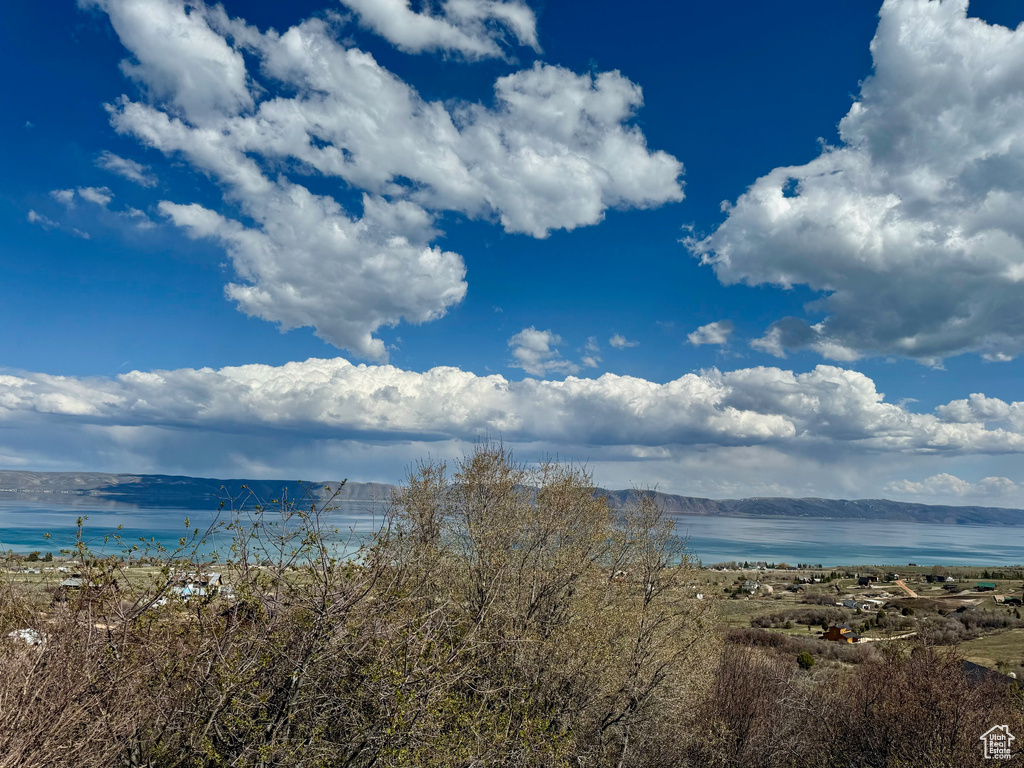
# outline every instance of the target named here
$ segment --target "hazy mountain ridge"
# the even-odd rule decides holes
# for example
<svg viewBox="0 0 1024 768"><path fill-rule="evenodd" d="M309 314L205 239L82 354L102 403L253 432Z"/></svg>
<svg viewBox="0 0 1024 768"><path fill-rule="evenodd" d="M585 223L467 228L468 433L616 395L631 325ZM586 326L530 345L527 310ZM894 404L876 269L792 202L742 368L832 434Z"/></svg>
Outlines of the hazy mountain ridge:
<svg viewBox="0 0 1024 768"><path fill-rule="evenodd" d="M811 517L816 518L881 520L951 524L998 524L1011 525L1024 524L1024 510L1004 508L971 506L934 505L878 499L851 500L816 498L759 497L740 499L713 499L681 496L654 492L656 499L666 511L677 514L738 516L747 517ZM635 499L636 491L604 491L599 492L609 497L614 507L621 507Z"/></svg>
<svg viewBox="0 0 1024 768"><path fill-rule="evenodd" d="M319 501L336 492L337 501L366 502L369 507L387 502L396 486L390 484L331 481L300 482L296 481L197 478L185 476L75 472L0 471L0 498L9 493L43 499L49 494L98 497L110 500L157 507L209 508L233 500L239 504L251 504L254 497L264 502L285 498L298 502L312 498ZM813 498L759 497L741 499L712 499L668 494L654 491L654 495L661 506L671 514L754 517L799 517L904 521L949 524L1024 524L1024 510L974 506L933 505L877 499L852 500ZM598 494L608 497L614 507L621 508L636 498L636 491L598 489Z"/></svg>
<svg viewBox="0 0 1024 768"><path fill-rule="evenodd" d="M338 501L384 502L388 500L394 487L388 484L333 481L301 481L199 478L186 476L130 474L42 472L0 471L0 494L13 494L43 498L48 494L100 497L108 500L159 507L211 508L223 502L249 506L258 499L262 504L286 498L297 503L305 499L322 500L335 494Z"/></svg>

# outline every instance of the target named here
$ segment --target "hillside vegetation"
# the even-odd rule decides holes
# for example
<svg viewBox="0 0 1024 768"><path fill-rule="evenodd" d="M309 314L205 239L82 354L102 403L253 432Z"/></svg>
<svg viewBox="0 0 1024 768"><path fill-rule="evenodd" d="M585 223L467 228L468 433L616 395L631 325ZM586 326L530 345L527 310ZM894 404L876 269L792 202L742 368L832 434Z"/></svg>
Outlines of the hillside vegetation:
<svg viewBox="0 0 1024 768"><path fill-rule="evenodd" d="M528 472L500 446L484 445L450 471L442 464L422 463L393 498L387 526L355 559L337 557L336 534L323 526L330 500L290 504L251 500L224 521L236 541L230 562L204 563L199 531L182 540L182 550L157 557L127 544L122 555L97 560L83 544L73 555L82 578L77 589L30 590L11 578L0 591L0 632L31 629L39 644L12 637L0 644L0 768L228 766L482 766L707 767L966 766L981 763L978 735L998 722L1023 731L1024 712L1018 690L994 680L971 680L955 652L898 644L825 658L810 638L791 645L753 642L719 631L717 601L653 498L640 494L622 513L614 512L581 469L552 463ZM179 579L215 569L224 574L234 593L177 599L169 588Z"/></svg>

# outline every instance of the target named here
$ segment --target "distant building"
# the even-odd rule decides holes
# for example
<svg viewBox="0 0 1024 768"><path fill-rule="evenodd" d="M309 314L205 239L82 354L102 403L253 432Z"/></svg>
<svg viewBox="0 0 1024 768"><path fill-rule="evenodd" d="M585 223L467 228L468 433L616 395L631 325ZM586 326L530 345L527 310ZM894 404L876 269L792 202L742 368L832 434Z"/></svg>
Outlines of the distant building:
<svg viewBox="0 0 1024 768"><path fill-rule="evenodd" d="M115 578L101 583L94 580L88 580L80 574L74 574L63 580L54 591L53 600L59 602L65 601L73 595L83 596L91 599L97 597L106 589L119 590L119 584Z"/></svg>
<svg viewBox="0 0 1024 768"><path fill-rule="evenodd" d="M987 591L994 591L996 588L996 583L992 582L985 582L979 581L977 583L976 590L980 592Z"/></svg>
<svg viewBox="0 0 1024 768"><path fill-rule="evenodd" d="M832 625L823 635L823 639L830 641L836 642L855 643L860 641L861 636L853 632L852 628L844 624Z"/></svg>
<svg viewBox="0 0 1024 768"><path fill-rule="evenodd" d="M216 595L221 587L222 579L220 573L204 573L186 572L178 574L173 574L168 581L167 586L169 592L183 599Z"/></svg>

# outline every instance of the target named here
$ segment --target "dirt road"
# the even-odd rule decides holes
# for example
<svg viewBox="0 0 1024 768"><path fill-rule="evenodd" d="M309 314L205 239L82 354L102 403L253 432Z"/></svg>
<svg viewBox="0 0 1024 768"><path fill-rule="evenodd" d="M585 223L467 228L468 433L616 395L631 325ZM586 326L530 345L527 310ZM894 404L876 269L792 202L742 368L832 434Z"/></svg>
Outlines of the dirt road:
<svg viewBox="0 0 1024 768"><path fill-rule="evenodd" d="M874 642L906 639L917 635L917 631L915 631L889 637L861 637L859 642Z"/></svg>
<svg viewBox="0 0 1024 768"><path fill-rule="evenodd" d="M911 597L916 598L920 596L907 586L902 579L893 582L897 585L903 590Z"/></svg>

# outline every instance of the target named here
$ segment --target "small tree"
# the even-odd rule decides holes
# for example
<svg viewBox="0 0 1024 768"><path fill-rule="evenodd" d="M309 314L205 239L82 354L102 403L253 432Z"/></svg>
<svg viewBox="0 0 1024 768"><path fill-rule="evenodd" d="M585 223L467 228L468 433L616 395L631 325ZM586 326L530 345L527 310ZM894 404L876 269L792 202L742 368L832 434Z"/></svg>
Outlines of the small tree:
<svg viewBox="0 0 1024 768"><path fill-rule="evenodd" d="M805 651L797 655L797 662L800 667L805 670L809 670L815 665L815 659L810 653Z"/></svg>

